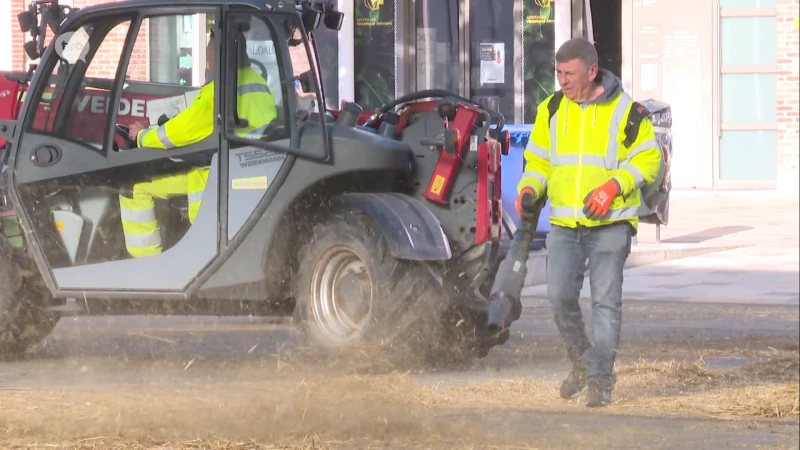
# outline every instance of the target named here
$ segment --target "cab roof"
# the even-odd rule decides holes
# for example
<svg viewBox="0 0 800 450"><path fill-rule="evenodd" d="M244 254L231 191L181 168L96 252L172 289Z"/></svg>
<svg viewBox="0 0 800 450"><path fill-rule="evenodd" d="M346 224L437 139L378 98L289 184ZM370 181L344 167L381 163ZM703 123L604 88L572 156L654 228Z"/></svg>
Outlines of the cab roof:
<svg viewBox="0 0 800 450"><path fill-rule="evenodd" d="M125 0L123 1L97 4L77 9L70 13L62 23L60 27L67 26L89 14L93 14L134 12L140 10L154 8L169 10L174 10L178 12L185 12L187 8L198 7L203 8L233 6L249 8L259 11L267 12L272 11L288 13L297 12L297 4L302 0L185 0L178 3L173 0Z"/></svg>

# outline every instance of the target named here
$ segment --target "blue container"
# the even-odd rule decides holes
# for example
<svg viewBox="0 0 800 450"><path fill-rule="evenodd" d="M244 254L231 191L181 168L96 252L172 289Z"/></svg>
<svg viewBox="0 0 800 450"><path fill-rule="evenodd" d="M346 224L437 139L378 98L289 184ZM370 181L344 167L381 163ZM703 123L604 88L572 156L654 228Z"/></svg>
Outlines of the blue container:
<svg viewBox="0 0 800 450"><path fill-rule="evenodd" d="M516 211L517 187L524 170L524 150L529 138L533 125L519 124L505 125L504 129L510 133L510 144L509 155L502 155L502 202L503 208L507 215L518 228L520 224L520 219ZM550 211L550 203L548 199L539 218L536 236L531 248L536 250L544 248L544 240L550 229L549 215ZM505 238L509 238L506 227Z"/></svg>

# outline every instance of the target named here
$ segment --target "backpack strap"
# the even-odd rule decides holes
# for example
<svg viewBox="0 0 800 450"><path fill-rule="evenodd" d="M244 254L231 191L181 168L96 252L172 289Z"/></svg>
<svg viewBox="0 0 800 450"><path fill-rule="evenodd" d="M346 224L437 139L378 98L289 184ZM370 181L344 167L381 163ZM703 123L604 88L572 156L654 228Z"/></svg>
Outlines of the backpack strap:
<svg viewBox="0 0 800 450"><path fill-rule="evenodd" d="M642 105L634 100L632 105L624 131L625 135L624 145L629 148L637 138L641 121L645 118L649 116L650 112Z"/></svg>
<svg viewBox="0 0 800 450"><path fill-rule="evenodd" d="M561 90L557 90L553 95L549 101L547 107L548 105L548 110L549 114L548 125L552 117L556 114L561 102L563 96L563 92Z"/></svg>
<svg viewBox="0 0 800 450"><path fill-rule="evenodd" d="M644 106L639 103L634 101L632 105L624 131L625 135L624 145L629 148L638 137L639 127L642 120L651 114ZM548 102L548 106L549 118L548 123L557 112L563 97L563 92L558 89L553 95Z"/></svg>

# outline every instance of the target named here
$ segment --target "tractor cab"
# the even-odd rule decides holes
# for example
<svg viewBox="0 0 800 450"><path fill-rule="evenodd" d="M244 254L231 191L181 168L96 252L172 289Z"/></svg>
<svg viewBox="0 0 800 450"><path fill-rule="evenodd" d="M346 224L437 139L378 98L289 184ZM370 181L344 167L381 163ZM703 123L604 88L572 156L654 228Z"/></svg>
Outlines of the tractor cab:
<svg viewBox="0 0 800 450"><path fill-rule="evenodd" d="M18 216L33 228L26 242L41 265L50 268L57 289L108 289L183 290L219 253L222 241L235 238L266 194L289 154L325 158L325 145L305 152L299 144L306 123L324 111L312 33L320 25L339 30L343 16L328 3L272 0L229 2L198 0L177 4L161 0L139 0L101 5L80 10L59 6L57 0L34 0L29 10L19 16L21 30L32 35L25 48L31 59L39 59L16 122L1 135L11 143L7 149L8 195L16 200ZM157 255L135 259L126 248L120 198L135 195L136 188L200 168L208 172L204 188L194 198L201 201L195 219L189 222L186 186L170 187L155 197L155 208L163 250ZM200 54L176 55L156 69L147 66L146 49L154 44L169 46L177 28L199 26L207 29L202 42L193 42ZM245 95L255 87L269 94L247 104ZM254 116L268 121L257 127L249 126ZM48 28L53 35L49 45L44 46ZM150 130L145 137L130 130Z"/></svg>

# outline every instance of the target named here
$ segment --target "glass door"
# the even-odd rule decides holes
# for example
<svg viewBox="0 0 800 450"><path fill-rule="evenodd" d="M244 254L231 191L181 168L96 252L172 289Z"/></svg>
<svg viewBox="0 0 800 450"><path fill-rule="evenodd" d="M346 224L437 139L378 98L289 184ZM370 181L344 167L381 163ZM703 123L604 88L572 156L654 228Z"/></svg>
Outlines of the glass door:
<svg viewBox="0 0 800 450"><path fill-rule="evenodd" d="M468 75L469 83L469 96L485 106L503 114L507 123L521 123L521 99L515 94L522 91L522 58L518 59L514 57L521 54L520 17L521 4L534 2L521 2L517 0L471 0L469 6L469 33L471 45L469 51L470 62Z"/></svg>
<svg viewBox="0 0 800 450"><path fill-rule="evenodd" d="M555 76L555 52L558 45L556 19L557 9L555 0L522 0L522 26L521 33L522 45L521 60L522 86L521 123L530 124L534 122L537 105L558 88ZM570 18L559 18L562 25L562 34L570 35ZM572 9L568 7L559 9L558 13L566 11L568 15ZM559 0L559 3L569 3L568 0Z"/></svg>
<svg viewBox="0 0 800 450"><path fill-rule="evenodd" d="M464 95L464 78L462 45L465 40L463 35L464 29L463 18L465 5L463 0L416 0L414 7L415 37L415 58L411 59L414 66L413 76L416 81L416 90L433 89L446 89Z"/></svg>
<svg viewBox="0 0 800 450"><path fill-rule="evenodd" d="M407 3L409 10L408 36L410 45L405 49L397 48L398 58L405 58L405 72L399 76L407 78L405 93L413 90L432 89L446 89L475 100L503 114L507 124L532 124L537 105L556 89L554 54L556 45L556 0L416 0ZM564 31L570 35L570 0L560 0L566 8ZM399 31L401 36L406 28L400 27Z"/></svg>
<svg viewBox="0 0 800 450"><path fill-rule="evenodd" d="M471 45L468 77L470 97L487 106L502 113L509 124L533 124L537 105L556 89L555 70L555 2L551 0L471 0L469 5L470 15L469 34Z"/></svg>
<svg viewBox="0 0 800 450"><path fill-rule="evenodd" d="M342 101L354 101L366 109L373 109L390 102L403 93L406 76L397 70L404 69L403 62L406 57L406 3L400 0L340 0L335 7L345 15L341 30L337 32L328 30L323 25L314 32L327 109L338 109Z"/></svg>
<svg viewBox="0 0 800 450"><path fill-rule="evenodd" d="M718 62L719 66L717 99L718 117L718 146L715 157L715 186L749 187L774 186L777 175L777 121L776 114L777 94L776 37L777 29L776 0L719 0L718 45Z"/></svg>

